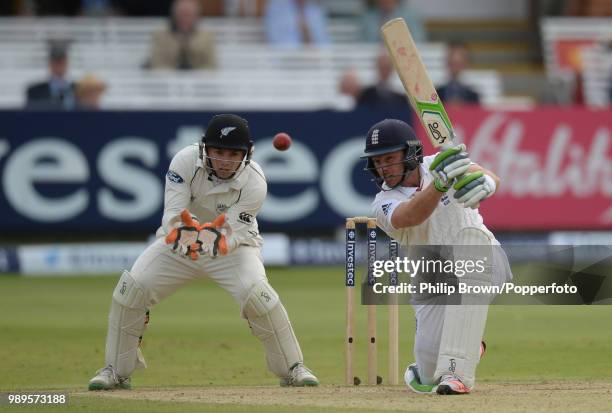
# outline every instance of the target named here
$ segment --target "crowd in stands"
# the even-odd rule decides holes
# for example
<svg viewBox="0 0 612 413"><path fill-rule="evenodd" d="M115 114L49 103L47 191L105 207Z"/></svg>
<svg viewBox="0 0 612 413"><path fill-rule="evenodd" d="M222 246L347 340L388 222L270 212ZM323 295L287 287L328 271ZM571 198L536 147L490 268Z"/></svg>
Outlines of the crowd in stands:
<svg viewBox="0 0 612 413"><path fill-rule="evenodd" d="M306 45L325 47L331 43L328 29L326 8L317 0L275 0L259 1L229 0L216 2L193 0L163 0L140 2L133 0L76 0L56 3L33 1L29 2L13 1L15 7L26 4L39 15L111 14L120 11L135 15L154 14L169 10L168 24L152 33L149 59L142 64L144 68L154 70L159 69L192 70L217 68L216 46L213 33L200 27L200 18L205 12L225 13L233 15L261 15L269 44L281 47L296 48ZM104 83L91 74L79 84L72 82L66 78L68 63L67 51L70 43L59 44L55 42L49 48L49 79L30 86L27 91L27 108L81 109L94 109L99 107L100 97L106 88ZM407 104L405 96L394 91L388 83L394 70L386 53L381 53L377 58L376 64L378 77L377 84L362 86L356 73L348 74L345 87L353 99L349 106L384 107L403 106ZM380 42L379 27L383 21L396 17L404 17L409 23L415 38L419 43L426 40L424 26L417 13L408 3L397 0L367 0L365 13L361 17L365 42Z"/></svg>
<svg viewBox="0 0 612 413"><path fill-rule="evenodd" d="M389 83L394 70L387 52L383 51L376 58L377 76L376 83L364 87L355 69L350 69L345 72L340 79L338 89L340 93L348 98L347 107L352 108L369 108L386 109L407 107L406 96L394 90ZM467 48L462 44L454 44L449 47L447 59L450 78L448 82L438 88L439 97L445 104L466 105L477 105L481 102L478 93L461 81L461 73L469 67L469 58Z"/></svg>
<svg viewBox="0 0 612 413"><path fill-rule="evenodd" d="M151 33L150 49L147 60L142 63L142 68L153 70L215 70L218 66L217 46L213 31L207 29L204 16L254 17L260 19L268 43L279 48L296 49L304 46L326 48L332 44L328 22L330 18L325 2L320 0L68 0L58 2L42 0L3 0L0 10L1 15L72 16L168 16L168 23ZM49 49L49 79L27 87L27 108L51 107L62 109L94 109L100 106L99 101L108 86L93 74L87 75L81 82L67 80L69 38L63 44L53 43ZM352 16L360 26L364 42L381 43L380 25L391 18L404 17L417 44L428 41L428 35L416 2L405 0L356 0L363 11ZM406 98L388 85L393 70L386 53L381 53L376 60L378 80L373 84L363 85L357 70L347 70L339 80L338 91L346 96L348 107L385 107L406 105ZM477 92L462 82L460 74L469 66L469 50L465 44L449 44L447 62L449 81L437 90L445 103L478 105L482 100ZM582 1L567 0L556 2L562 14L575 16L612 15L611 2L598 0ZM583 101L579 89L572 97L575 104ZM612 86L609 97L612 102Z"/></svg>
<svg viewBox="0 0 612 413"><path fill-rule="evenodd" d="M32 84L26 89L26 108L30 109L51 110L99 110L101 106L101 99L107 85L94 74L87 74L75 82L67 76L69 66L68 55L68 45L62 42L53 42L49 45L48 64L48 79Z"/></svg>

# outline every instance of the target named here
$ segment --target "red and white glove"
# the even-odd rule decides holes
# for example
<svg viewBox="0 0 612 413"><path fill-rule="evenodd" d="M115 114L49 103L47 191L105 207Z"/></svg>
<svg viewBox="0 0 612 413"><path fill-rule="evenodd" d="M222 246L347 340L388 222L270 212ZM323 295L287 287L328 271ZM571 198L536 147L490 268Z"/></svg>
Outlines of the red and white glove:
<svg viewBox="0 0 612 413"><path fill-rule="evenodd" d="M196 219L192 218L191 214L186 209L181 212L182 225L174 229L166 236L165 241L168 244L172 244L172 250L183 256L188 256L194 261L198 259L200 255L207 255L214 258L219 254L224 255L228 252L227 242L223 227L225 222L225 215L221 214L211 223L200 224Z"/></svg>

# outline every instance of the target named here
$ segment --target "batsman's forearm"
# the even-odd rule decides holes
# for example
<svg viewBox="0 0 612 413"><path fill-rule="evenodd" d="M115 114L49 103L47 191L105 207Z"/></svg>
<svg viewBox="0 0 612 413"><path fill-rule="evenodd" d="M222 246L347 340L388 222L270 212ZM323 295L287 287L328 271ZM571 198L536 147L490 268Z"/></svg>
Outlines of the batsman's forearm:
<svg viewBox="0 0 612 413"><path fill-rule="evenodd" d="M414 198L408 201L400 203L395 209L391 218L392 225L397 229L419 225L425 221L433 212L439 203L440 199L443 194L436 189L432 183L424 190L417 193Z"/></svg>

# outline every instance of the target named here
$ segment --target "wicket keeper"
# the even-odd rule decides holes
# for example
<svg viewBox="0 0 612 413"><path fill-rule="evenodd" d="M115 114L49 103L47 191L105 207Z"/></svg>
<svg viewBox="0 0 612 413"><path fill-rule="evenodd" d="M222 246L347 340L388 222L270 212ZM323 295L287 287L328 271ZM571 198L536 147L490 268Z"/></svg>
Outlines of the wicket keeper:
<svg viewBox="0 0 612 413"><path fill-rule="evenodd" d="M173 158L166 176L164 210L161 227L156 232L157 239L137 259L130 271L124 271L113 293L106 342L105 366L89 381L89 390L104 390L131 387L130 378L136 368L147 367L139 345L148 322L150 309L193 279L209 278L229 293L240 306L242 316L246 319L252 332L261 342L265 350L268 369L279 377L281 386L318 386L318 380L304 364L302 352L286 311L278 295L267 280L261 253L263 240L258 229L257 216L266 196L268 186L260 165L251 160L253 145L247 121L233 114L222 114L212 118L200 143L187 146Z"/></svg>
<svg viewBox="0 0 612 413"><path fill-rule="evenodd" d="M372 205L378 226L404 247L412 245L481 245L492 246L493 263L478 282L499 285L512 277L507 258L493 234L486 228L476 206L494 194L500 179L492 172L470 161L464 145L459 145L430 156L423 156L423 147L411 127L401 120L387 119L372 126L367 134L364 155L366 167L381 190L377 195ZM418 393L459 394L469 393L474 386L476 367L484 351L483 337L488 305L445 305L441 296L433 296L418 304L413 304L417 325L414 348L415 362L407 367L404 378L409 388Z"/></svg>

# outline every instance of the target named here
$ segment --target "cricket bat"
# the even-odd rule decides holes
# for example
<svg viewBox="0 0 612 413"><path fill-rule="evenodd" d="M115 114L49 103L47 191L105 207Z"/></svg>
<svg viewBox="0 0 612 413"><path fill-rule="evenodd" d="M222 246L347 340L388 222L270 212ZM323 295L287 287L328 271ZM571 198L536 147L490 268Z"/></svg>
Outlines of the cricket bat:
<svg viewBox="0 0 612 413"><path fill-rule="evenodd" d="M450 120L430 78L420 56L414 41L403 18L396 18L385 23L381 28L381 32L390 57L408 96L410 104L415 112L434 148L442 147L444 149L451 146L455 136Z"/></svg>
<svg viewBox="0 0 612 413"><path fill-rule="evenodd" d="M456 136L449 118L423 63L411 34L403 18L397 18L389 21L381 27L381 32L392 62L408 96L410 103L434 148L446 149L452 146ZM471 207L476 210L478 205Z"/></svg>

